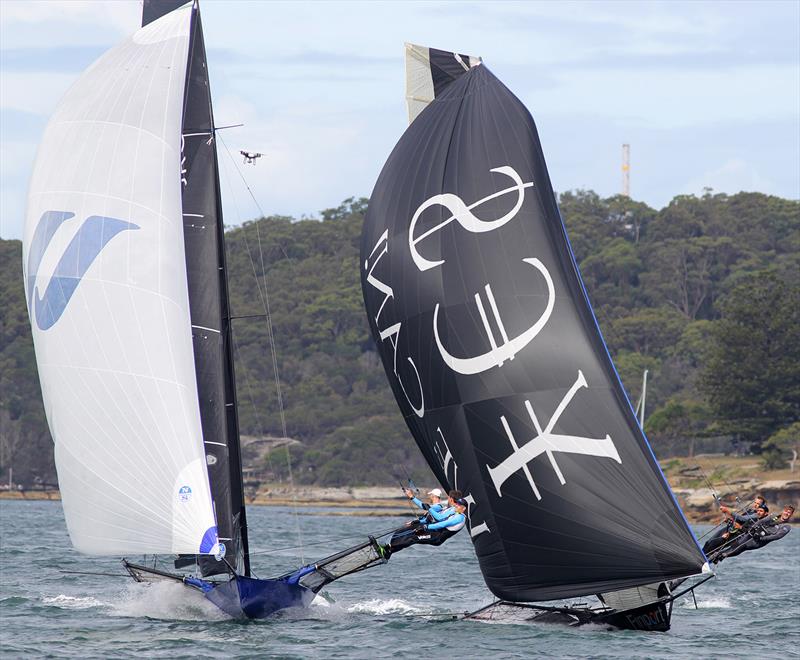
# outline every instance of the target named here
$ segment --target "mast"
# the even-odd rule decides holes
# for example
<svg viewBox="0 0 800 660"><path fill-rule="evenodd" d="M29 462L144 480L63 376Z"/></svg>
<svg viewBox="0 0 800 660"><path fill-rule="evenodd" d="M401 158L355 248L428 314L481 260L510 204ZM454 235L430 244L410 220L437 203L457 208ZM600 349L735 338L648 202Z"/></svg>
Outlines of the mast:
<svg viewBox="0 0 800 660"><path fill-rule="evenodd" d="M235 514L239 519L238 523L243 564L243 574L249 577L251 573L242 466L241 449L234 357L233 330L231 319L227 264L219 173L218 157L215 138L210 145L214 154L213 160L215 191L215 199L218 221L216 226L218 258L220 265L218 272L221 296L221 318L224 341L225 381L226 420L228 431L229 468L231 477L232 491L231 499ZM208 107L213 129L213 111L209 92ZM198 8L197 13L198 31L202 42L202 29ZM205 65L205 51L203 46L203 60ZM207 81L207 67L204 66Z"/></svg>
<svg viewBox="0 0 800 660"><path fill-rule="evenodd" d="M240 574L249 575L250 569L239 432L221 198L213 112L201 19L198 4L193 5L187 72L185 84L182 132L182 189L184 240L198 396L208 472L220 540L226 547L226 559ZM228 572L227 564L207 557L181 557L175 564L179 568L197 560L204 576ZM173 10L176 0L148 0L143 9L143 22Z"/></svg>
<svg viewBox="0 0 800 660"><path fill-rule="evenodd" d="M185 179L184 194L184 233L199 397L211 490L215 504L220 540L226 544L228 562L244 575L250 574L232 345L222 213L214 122L202 26L199 8L195 4L193 11L189 61L186 86L183 129ZM227 572L225 563L201 557L200 564L204 575Z"/></svg>

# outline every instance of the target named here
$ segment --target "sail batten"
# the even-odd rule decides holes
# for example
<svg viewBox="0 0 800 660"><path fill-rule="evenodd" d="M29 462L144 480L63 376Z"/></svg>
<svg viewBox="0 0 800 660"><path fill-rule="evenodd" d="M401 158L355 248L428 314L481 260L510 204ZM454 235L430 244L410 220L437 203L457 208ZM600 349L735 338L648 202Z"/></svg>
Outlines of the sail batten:
<svg viewBox="0 0 800 660"><path fill-rule="evenodd" d="M535 125L527 110L485 66L460 66L466 57L428 49L449 66L451 73L433 93L433 99L415 116L389 158L373 190L362 237L362 286L371 329L393 390L407 424L428 463L443 486L462 489L469 503L469 529L487 585L497 596L510 601L536 601L610 591L699 573L705 561L635 418L595 321L556 203Z"/></svg>

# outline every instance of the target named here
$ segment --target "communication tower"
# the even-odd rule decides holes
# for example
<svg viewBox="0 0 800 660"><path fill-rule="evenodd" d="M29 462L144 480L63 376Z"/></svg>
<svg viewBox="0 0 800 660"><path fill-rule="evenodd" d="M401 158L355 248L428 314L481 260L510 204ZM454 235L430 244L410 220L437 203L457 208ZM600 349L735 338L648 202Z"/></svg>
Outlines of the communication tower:
<svg viewBox="0 0 800 660"><path fill-rule="evenodd" d="M622 145L622 192L623 196L630 197L630 145L626 143Z"/></svg>

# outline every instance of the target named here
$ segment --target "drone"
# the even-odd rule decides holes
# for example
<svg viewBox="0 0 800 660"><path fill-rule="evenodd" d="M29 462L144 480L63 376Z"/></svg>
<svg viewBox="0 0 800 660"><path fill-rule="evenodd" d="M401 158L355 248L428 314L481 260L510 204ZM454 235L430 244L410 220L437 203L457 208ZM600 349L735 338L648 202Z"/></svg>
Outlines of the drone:
<svg viewBox="0 0 800 660"><path fill-rule="evenodd" d="M263 155L261 153L251 152L241 150L240 153L244 158L244 164L255 164L257 159Z"/></svg>

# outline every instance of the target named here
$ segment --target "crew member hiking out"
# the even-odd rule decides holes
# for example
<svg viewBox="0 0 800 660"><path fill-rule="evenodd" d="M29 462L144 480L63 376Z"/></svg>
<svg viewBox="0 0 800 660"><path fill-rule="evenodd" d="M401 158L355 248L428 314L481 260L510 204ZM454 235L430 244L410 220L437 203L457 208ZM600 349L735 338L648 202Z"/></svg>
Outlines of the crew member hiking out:
<svg viewBox="0 0 800 660"><path fill-rule="evenodd" d="M723 526L703 545L703 552L708 556L723 547L730 547L734 539L740 535L746 527L767 515L769 510L763 497L758 495L749 507L740 513L734 512L731 508L720 504L720 509L724 516Z"/></svg>
<svg viewBox="0 0 800 660"><path fill-rule="evenodd" d="M442 492L440 488L435 488L428 492L430 502L428 503L423 502L414 495L413 491L409 488L405 488L404 492L409 499L419 508L424 510L427 512L434 510L438 512L446 508L446 503L441 500Z"/></svg>
<svg viewBox="0 0 800 660"><path fill-rule="evenodd" d="M780 515L771 516L767 515L751 525L745 532L740 535L727 547L722 549L713 560L716 564L724 559L735 556L747 551L759 549L772 542L781 539L791 531L791 527L788 523L795 510L793 506L787 504Z"/></svg>
<svg viewBox="0 0 800 660"><path fill-rule="evenodd" d="M440 511L427 511L433 520L429 521L427 516L410 522L393 534L389 544L381 546L384 558L388 559L392 554L415 544L422 544L438 546L459 532L466 524L467 501L462 498L460 491L450 491L450 497L448 501L453 505Z"/></svg>

